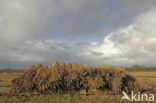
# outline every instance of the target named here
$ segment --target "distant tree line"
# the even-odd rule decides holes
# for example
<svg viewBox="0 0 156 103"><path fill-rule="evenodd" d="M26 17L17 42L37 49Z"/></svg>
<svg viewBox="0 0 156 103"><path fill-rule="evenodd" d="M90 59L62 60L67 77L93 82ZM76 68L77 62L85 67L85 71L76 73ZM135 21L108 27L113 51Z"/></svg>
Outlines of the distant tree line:
<svg viewBox="0 0 156 103"><path fill-rule="evenodd" d="M156 67L149 66L141 65L132 65L134 66L126 67L125 68L126 70L131 71L156 71ZM14 69L10 68L6 68L4 69L0 69L0 73L4 72L9 73L21 73L25 71L25 69Z"/></svg>
<svg viewBox="0 0 156 103"><path fill-rule="evenodd" d="M6 68L4 69L0 69L0 73L4 72L7 73L20 73L24 72L24 69L14 69L10 68Z"/></svg>
<svg viewBox="0 0 156 103"><path fill-rule="evenodd" d="M126 67L127 70L130 71L156 71L156 67L154 67L150 66L152 67L148 66L148 67L144 65L134 65L130 67Z"/></svg>

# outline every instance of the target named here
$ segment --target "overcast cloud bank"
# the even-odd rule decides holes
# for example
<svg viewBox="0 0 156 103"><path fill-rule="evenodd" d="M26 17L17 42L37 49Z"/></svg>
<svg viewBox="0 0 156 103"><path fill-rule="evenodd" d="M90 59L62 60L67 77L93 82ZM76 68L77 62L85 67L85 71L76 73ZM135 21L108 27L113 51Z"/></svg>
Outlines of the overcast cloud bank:
<svg viewBox="0 0 156 103"><path fill-rule="evenodd" d="M0 32L1 36L0 41L0 68L8 67L19 68L34 63L41 63L48 64L55 60L62 62L77 62L83 64L88 64L95 65L99 64L116 65L125 65L123 66L138 64L142 64L155 66L156 56L156 28L156 9L152 7L155 5L155 1L151 0L147 3L138 0L139 3L142 3L142 6L137 6L135 1L132 0L131 2L127 1L118 0L118 4L114 5L115 3L110 1L104 0L103 1L99 0L95 2L94 0L89 1L87 0L80 1L76 0L77 1L65 0L67 1L59 0L49 0L45 1L37 0L32 1L16 0L0 0ZM69 42L65 40L57 40L54 38L47 38L46 35L59 35L59 39L68 36L81 35L83 41ZM83 38L83 35L87 35L93 37L91 41L87 41L87 38ZM94 40L94 35L100 38L104 38L102 42L100 41ZM119 11L123 13L122 15L117 14ZM115 11L115 5L119 10ZM130 16L127 14L122 12L128 12ZM131 18L132 15L133 19L125 19L127 18ZM120 18L126 14L126 17ZM128 6L129 3L132 7Z"/></svg>

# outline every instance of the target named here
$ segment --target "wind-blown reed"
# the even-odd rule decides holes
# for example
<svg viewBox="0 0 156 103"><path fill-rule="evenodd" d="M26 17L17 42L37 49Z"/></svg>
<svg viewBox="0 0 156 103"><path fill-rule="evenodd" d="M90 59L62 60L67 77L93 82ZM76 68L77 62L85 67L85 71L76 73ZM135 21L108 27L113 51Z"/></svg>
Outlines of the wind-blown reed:
<svg viewBox="0 0 156 103"><path fill-rule="evenodd" d="M71 64L72 63L66 63L68 64L63 63L59 64L58 62L54 62L52 65L48 66L43 65L39 64L35 65L31 65L22 75L12 81L12 87L11 92L16 94L23 93L31 93L35 92L40 93L63 93L75 91L80 92L78 91L85 90L88 94L88 91L93 89L103 91L111 91L114 93L121 93L121 91L129 92L133 90L138 90L137 83L134 77L129 74L125 69L121 67L105 66L95 66L83 65L75 63Z"/></svg>

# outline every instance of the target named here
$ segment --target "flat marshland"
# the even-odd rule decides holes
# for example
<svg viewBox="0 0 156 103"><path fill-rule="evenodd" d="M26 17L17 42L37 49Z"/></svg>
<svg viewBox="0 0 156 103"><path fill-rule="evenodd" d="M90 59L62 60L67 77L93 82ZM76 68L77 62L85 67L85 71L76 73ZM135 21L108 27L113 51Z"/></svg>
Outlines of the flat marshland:
<svg viewBox="0 0 156 103"><path fill-rule="evenodd" d="M22 73L11 73L4 72L0 73L0 87L10 87L11 85L11 80L12 80L20 75Z"/></svg>
<svg viewBox="0 0 156 103"><path fill-rule="evenodd" d="M83 94L84 95L74 94L75 95L69 94L63 94L45 95L42 94L42 95L18 96L4 95L6 91L2 90L0 90L1 91L0 96L0 103L120 103L122 95L106 95L102 94L92 95L87 96ZM130 74L134 76L140 84L140 86L145 87L143 88L147 88L151 91L148 92L154 92L155 94L156 88L156 71L139 71L135 72L131 71ZM0 87L6 87L10 86L10 82L17 77L23 73L8 73L3 72L1 73L0 74ZM124 103L132 103L130 102L125 100Z"/></svg>
<svg viewBox="0 0 156 103"><path fill-rule="evenodd" d="M156 88L156 71L139 71L137 72L131 72L132 75L140 82L140 86L144 87L145 88Z"/></svg>

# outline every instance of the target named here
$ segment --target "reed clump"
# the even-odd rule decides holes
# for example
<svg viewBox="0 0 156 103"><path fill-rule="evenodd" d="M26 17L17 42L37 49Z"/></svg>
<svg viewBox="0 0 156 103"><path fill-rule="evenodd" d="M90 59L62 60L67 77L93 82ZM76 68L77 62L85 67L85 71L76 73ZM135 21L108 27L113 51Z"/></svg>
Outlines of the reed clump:
<svg viewBox="0 0 156 103"><path fill-rule="evenodd" d="M39 64L35 65L31 65L24 73L12 81L12 84L11 93L17 94L24 93L42 93L44 94L59 93L80 92L81 90L85 90L87 94L90 90L110 91L116 94L122 92L120 91L124 91L128 93L132 91L137 91L139 88L138 84L135 78L128 73L125 69L121 67L105 66L95 66L83 65L75 63L66 63L68 64L55 62L51 65L47 66Z"/></svg>

